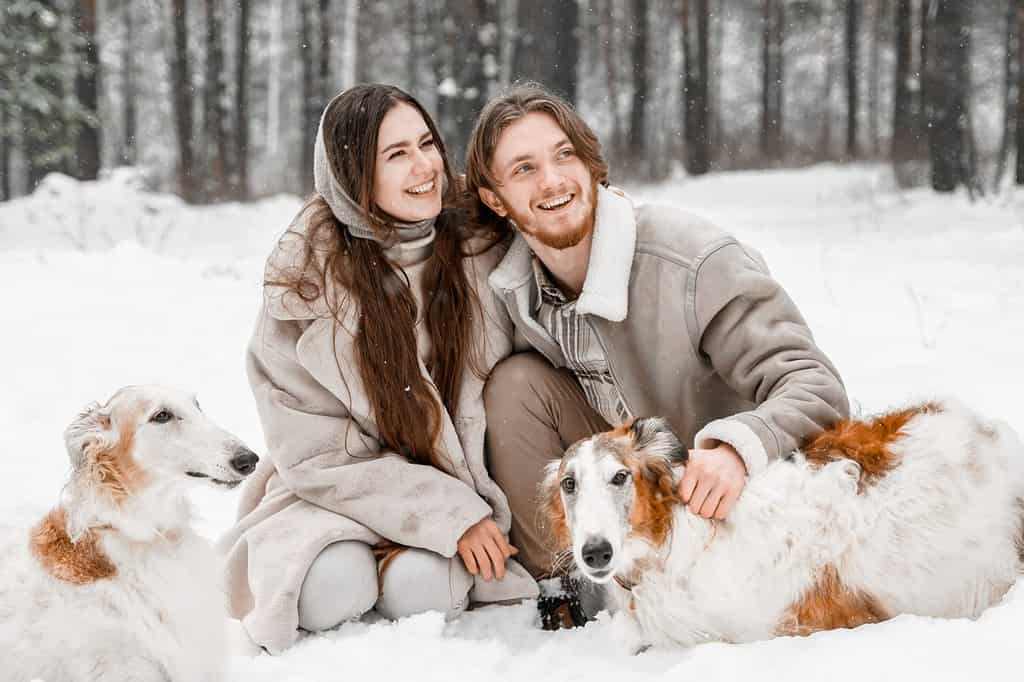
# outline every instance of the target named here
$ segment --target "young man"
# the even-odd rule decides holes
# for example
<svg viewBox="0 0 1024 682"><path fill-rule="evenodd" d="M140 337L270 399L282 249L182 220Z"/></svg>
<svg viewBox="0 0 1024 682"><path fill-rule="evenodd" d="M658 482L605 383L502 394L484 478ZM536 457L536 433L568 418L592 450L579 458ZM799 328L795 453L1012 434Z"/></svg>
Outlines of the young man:
<svg viewBox="0 0 1024 682"><path fill-rule="evenodd" d="M724 519L750 476L848 413L848 399L836 369L819 349L796 306L770 274L759 255L710 223L672 207L638 206L606 188L608 171L596 136L570 105L534 83L515 87L489 102L476 121L467 156L467 186L479 199L481 220L510 221L517 231L514 243L488 281L516 324L517 347L537 350L512 356L493 371L485 391L489 461L494 478L507 494L513 514L511 542L521 550L517 558L538 578L549 575L553 557L537 518L536 496L544 465L575 441L634 417L665 416L683 443L694 443L679 494L696 514Z"/></svg>

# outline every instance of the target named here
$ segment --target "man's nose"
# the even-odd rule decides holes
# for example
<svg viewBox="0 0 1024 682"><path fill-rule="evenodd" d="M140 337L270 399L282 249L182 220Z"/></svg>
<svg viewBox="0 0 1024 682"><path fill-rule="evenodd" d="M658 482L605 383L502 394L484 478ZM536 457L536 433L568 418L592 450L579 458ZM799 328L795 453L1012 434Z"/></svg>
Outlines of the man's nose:
<svg viewBox="0 0 1024 682"><path fill-rule="evenodd" d="M540 182L540 188L544 191L549 191L560 187L563 180L563 176L556 168L549 164L542 165L539 172Z"/></svg>

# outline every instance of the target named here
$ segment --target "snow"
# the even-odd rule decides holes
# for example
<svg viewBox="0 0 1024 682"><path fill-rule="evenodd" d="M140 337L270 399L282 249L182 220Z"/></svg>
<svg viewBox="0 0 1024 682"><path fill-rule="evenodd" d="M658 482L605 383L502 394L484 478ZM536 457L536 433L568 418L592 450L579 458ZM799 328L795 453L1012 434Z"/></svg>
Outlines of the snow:
<svg viewBox="0 0 1024 682"><path fill-rule="evenodd" d="M274 239L300 207L296 197L280 196L245 205L190 208L171 196L145 193L133 172L123 171L100 183L80 183L54 175L34 195L0 205L0 266L5 334L0 338L0 451L5 454L6 474L0 482L0 512L7 521L28 525L55 502L68 470L60 433L79 408L91 400L104 400L122 384L159 382L196 391L207 413L259 451L264 445L244 374L243 354L258 303L263 261ZM1005 195L972 204L963 196L939 197L926 190L897 192L885 167L867 165L724 175L628 189L635 202L674 203L720 223L760 250L807 318L819 342L840 369L858 411L869 413L925 397L954 396L1024 432L1024 417L1018 403L1024 372L1020 340L1024 333L1024 200ZM654 679L733 680L739 679L834 680L1020 680L1019 635L1024 618L1024 587L1019 583L1006 600L975 621L902 617L879 625L743 645L714 644L631 656L621 647L617 623L606 616L581 630L546 633L536 627L534 604L483 608L446 625L438 613L392 622L348 623L336 631L304 639L284 656L232 657L230 680L298 682L373 675L391 679L585 680ZM213 540L231 523L237 493L197 490L200 531Z"/></svg>

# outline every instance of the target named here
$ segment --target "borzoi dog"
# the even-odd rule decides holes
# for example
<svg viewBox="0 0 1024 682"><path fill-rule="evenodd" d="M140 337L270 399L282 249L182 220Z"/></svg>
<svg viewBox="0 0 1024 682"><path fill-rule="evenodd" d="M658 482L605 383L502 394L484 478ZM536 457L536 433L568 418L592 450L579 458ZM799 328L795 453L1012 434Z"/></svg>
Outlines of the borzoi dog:
<svg viewBox="0 0 1024 682"><path fill-rule="evenodd" d="M688 511L676 495L686 451L662 419L645 419L578 442L549 467L541 490L551 532L587 579L606 585L614 603L627 613L632 648L668 643L691 645L706 641L743 642L878 622L902 613L938 617L976 617L1004 595L1024 569L1024 446L1006 425L989 422L954 404L929 404L866 421L847 421L813 439L805 448L750 478L726 522L708 520Z"/></svg>
<svg viewBox="0 0 1024 682"><path fill-rule="evenodd" d="M225 610L220 568L210 545L190 528L191 509L184 493L187 482L200 480L226 488L234 487L253 471L259 457L207 418L191 395L158 386L121 388L105 406L91 405L64 432L73 471L60 504L29 531L4 531L0 572L0 680L91 681L120 680L202 682L219 680L223 671Z"/></svg>

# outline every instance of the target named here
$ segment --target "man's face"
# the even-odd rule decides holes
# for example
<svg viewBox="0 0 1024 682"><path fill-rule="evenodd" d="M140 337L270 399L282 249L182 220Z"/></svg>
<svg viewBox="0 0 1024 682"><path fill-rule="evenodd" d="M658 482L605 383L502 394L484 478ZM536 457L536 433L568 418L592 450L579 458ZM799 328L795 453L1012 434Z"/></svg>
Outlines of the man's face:
<svg viewBox="0 0 1024 682"><path fill-rule="evenodd" d="M596 189L591 173L577 154L567 135L551 115L540 112L531 112L507 127L501 134L492 159L490 169L498 184L496 191L480 188L480 199L499 215L510 217L524 234L551 248L562 250L576 246L592 231L594 222Z"/></svg>

